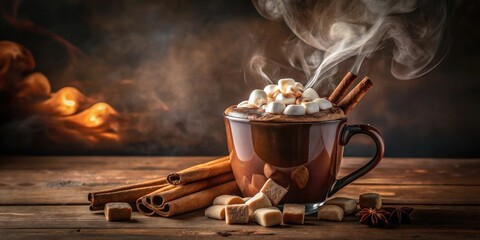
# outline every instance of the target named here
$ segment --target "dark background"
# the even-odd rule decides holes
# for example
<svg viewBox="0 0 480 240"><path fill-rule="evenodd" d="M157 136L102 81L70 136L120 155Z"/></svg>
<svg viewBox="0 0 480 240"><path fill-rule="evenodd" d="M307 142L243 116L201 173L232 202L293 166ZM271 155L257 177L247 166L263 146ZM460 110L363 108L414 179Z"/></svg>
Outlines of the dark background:
<svg viewBox="0 0 480 240"><path fill-rule="evenodd" d="M290 33L284 23L268 21L259 15L250 1L148 1L144 0L86 1L42 1L28 0L19 2L17 11L13 1L2 1L2 19L0 23L0 39L18 42L32 51L37 63L36 71L44 73L50 80L53 92L64 86L74 86L93 99L110 103L126 120L121 131L122 141L114 147L100 143L91 148L66 139L60 142L53 140L46 125L37 123L34 116L15 116L16 103L4 104L0 129L0 153L25 155L40 154L184 155L221 155L227 153L222 113L226 107L246 99L253 88L263 87L263 83L244 74L245 66L253 54L263 49L268 57L280 61L282 57L278 50ZM444 59L432 72L413 80L397 80L390 74L389 65L391 57L387 51L379 51L364 62L358 76L368 75L375 83L373 88L349 116L349 123L370 123L382 132L386 145L386 157L479 157L480 138L477 123L480 116L480 83L478 75L480 33L478 29L480 5L477 0L452 3L445 40L449 47ZM347 155L368 156L372 150L368 139L357 137L347 149ZM13 15L36 26L33 31L27 27L14 26L5 18ZM58 37L65 39L72 47L58 41ZM338 71L338 81L346 71ZM292 74L298 81L300 76ZM10 99L2 97L5 102Z"/></svg>

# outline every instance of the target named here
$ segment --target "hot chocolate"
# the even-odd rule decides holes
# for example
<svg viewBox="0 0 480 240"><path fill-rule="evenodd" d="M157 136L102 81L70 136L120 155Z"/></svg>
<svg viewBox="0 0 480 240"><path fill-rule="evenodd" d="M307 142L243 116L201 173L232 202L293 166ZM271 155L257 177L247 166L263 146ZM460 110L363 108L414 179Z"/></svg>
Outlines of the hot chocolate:
<svg viewBox="0 0 480 240"><path fill-rule="evenodd" d="M324 202L326 198L375 167L383 156L383 142L379 133L373 128L367 125L347 125L345 116L360 100L371 85L370 79L366 78L346 96L342 98L346 90L356 76L349 73L339 86L329 98L322 98L311 88L304 89L302 85L292 79L282 79L278 81L278 85L268 85L262 90L253 90L248 100L229 107L225 111L225 121L229 151L233 171L237 183L244 196L253 196L258 193L267 180L271 179L289 191L279 203L307 203L307 212L314 210ZM337 179L344 148L351 136L359 133L367 134L374 140L377 146L376 156L366 165L342 179Z"/></svg>
<svg viewBox="0 0 480 240"><path fill-rule="evenodd" d="M264 109L260 108L238 108L235 104L226 109L224 113L227 116L253 121L270 122L317 122L335 120L345 118L345 115L342 109L338 107L333 107L325 110L321 110L315 113L295 116L281 114L267 113Z"/></svg>

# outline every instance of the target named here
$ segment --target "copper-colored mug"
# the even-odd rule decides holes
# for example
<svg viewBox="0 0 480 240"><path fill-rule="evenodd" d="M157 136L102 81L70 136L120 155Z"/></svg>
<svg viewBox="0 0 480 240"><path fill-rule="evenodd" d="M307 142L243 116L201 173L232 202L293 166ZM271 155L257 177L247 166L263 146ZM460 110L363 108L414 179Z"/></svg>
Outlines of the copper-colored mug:
<svg viewBox="0 0 480 240"><path fill-rule="evenodd" d="M288 192L280 203L305 203L307 212L313 212L324 203L326 199L353 181L364 175L376 167L383 157L384 153L384 142L379 132L374 128L368 125L346 125L347 118L330 121L308 122L284 122L286 123L254 121L227 116L225 116L225 121L229 152L233 171L237 183L244 196L253 196L258 192L268 178L288 189ZM370 137L376 145L376 154L368 163L341 179L337 179L343 155L344 147L353 135L364 134Z"/></svg>

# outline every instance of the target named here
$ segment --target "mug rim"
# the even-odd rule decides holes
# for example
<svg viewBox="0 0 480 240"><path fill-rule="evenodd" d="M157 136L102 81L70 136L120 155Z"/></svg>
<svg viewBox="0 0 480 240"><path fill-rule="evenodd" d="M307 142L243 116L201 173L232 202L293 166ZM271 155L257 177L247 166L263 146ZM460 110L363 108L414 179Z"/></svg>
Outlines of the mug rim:
<svg viewBox="0 0 480 240"><path fill-rule="evenodd" d="M273 122L269 121L265 121L253 120L242 118L226 115L227 114L223 113L224 118L228 118L227 119L239 122L250 122L255 123L274 124L320 124L327 123L338 122L347 121L347 117L331 120L321 121L309 121L299 122L281 121L277 121Z"/></svg>

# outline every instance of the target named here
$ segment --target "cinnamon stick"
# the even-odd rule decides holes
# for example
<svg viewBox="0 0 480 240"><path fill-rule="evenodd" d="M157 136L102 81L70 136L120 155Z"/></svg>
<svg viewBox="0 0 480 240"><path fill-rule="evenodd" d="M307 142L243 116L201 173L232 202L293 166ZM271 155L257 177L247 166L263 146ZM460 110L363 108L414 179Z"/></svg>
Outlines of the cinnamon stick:
<svg viewBox="0 0 480 240"><path fill-rule="evenodd" d="M118 192L119 191L133 189L138 188L149 187L159 185L163 185L167 183L166 178L167 177L163 177L155 179L132 184L124 185L117 187L106 189L92 193L88 193L88 198L90 201L91 195L95 194L104 193Z"/></svg>
<svg viewBox="0 0 480 240"><path fill-rule="evenodd" d="M181 171L168 174L167 178L167 182L174 185L183 184L200 180L208 178L232 171L231 169L230 160L228 156L207 163L198 165Z"/></svg>
<svg viewBox="0 0 480 240"><path fill-rule="evenodd" d="M350 72L348 72L337 86L335 89L329 97L329 101L333 103L338 104L341 99L345 93L346 91L355 80L357 76L354 74Z"/></svg>
<svg viewBox="0 0 480 240"><path fill-rule="evenodd" d="M352 110L363 97L365 94L373 84L369 78L365 77L359 84L355 86L355 88L350 91L347 96L344 97L338 104L343 110L345 114L346 114Z"/></svg>
<svg viewBox="0 0 480 240"><path fill-rule="evenodd" d="M156 213L163 217L170 217L202 208L212 205L213 201L217 196L226 194L237 195L239 194L239 190L236 181L231 181L226 183L213 187L191 194L182 197L165 203L162 208L156 209Z"/></svg>
<svg viewBox="0 0 480 240"><path fill-rule="evenodd" d="M117 191L107 192L103 191L94 193L88 193L88 199L90 202L90 207L89 207L91 211L99 210L103 209L105 204L111 202L127 202L133 204L135 204L136 199L147 194L159 189L163 187L170 186L167 184L160 185L156 185L130 189L126 189Z"/></svg>
<svg viewBox="0 0 480 240"><path fill-rule="evenodd" d="M184 196L215 186L234 180L233 172L229 172L223 174L206 179L183 185L178 185L174 188L168 190L160 189L156 191L145 196L148 202L154 207L158 208L162 208L165 203Z"/></svg>
<svg viewBox="0 0 480 240"><path fill-rule="evenodd" d="M155 214L155 213L148 205L143 202L143 198L141 197L136 200L136 206L138 211L142 214L146 216L151 216Z"/></svg>

